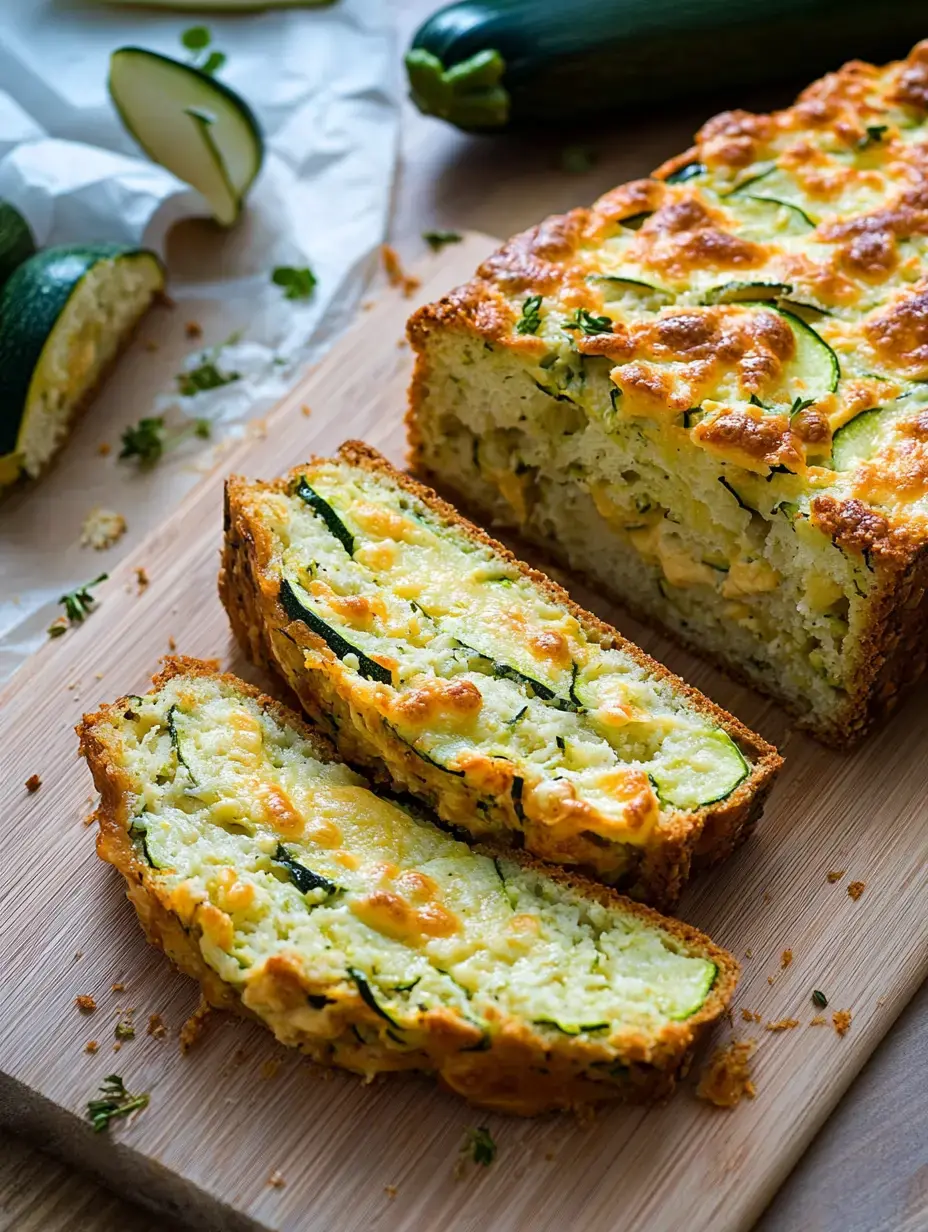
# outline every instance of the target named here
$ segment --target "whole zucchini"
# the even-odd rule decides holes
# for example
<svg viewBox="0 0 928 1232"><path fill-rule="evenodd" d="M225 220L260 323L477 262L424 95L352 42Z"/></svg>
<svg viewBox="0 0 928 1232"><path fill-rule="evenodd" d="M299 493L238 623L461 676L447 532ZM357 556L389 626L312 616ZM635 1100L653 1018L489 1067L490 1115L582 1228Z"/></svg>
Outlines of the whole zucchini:
<svg viewBox="0 0 928 1232"><path fill-rule="evenodd" d="M463 129L477 131L587 117L620 108L692 96L733 86L747 86L799 75L812 78L852 58L880 61L904 55L915 40L928 34L928 14L915 0L788 0L494 0L459 0L431 16L416 32L406 62L413 100L423 113L435 115Z"/></svg>

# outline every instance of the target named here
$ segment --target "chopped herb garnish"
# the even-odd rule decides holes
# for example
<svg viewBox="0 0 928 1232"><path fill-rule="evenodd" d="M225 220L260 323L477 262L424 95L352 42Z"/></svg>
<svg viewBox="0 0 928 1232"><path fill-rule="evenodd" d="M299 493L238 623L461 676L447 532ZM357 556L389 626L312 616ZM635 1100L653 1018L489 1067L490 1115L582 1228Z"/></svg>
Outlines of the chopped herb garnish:
<svg viewBox="0 0 928 1232"><path fill-rule="evenodd" d="M114 1031L115 1037L120 1040L131 1039L135 1037L135 1029L131 1022L120 1020L116 1025Z"/></svg>
<svg viewBox="0 0 928 1232"><path fill-rule="evenodd" d="M866 127L865 136L859 139L857 145L859 149L864 149L873 144L877 144L881 142L884 134L888 129L888 125L874 125Z"/></svg>
<svg viewBox="0 0 928 1232"><path fill-rule="evenodd" d="M240 379L240 374L236 372L224 373L220 371L214 359L205 359L195 368L177 374L176 379L179 393L183 396L189 397L201 392L224 386Z"/></svg>
<svg viewBox="0 0 928 1232"><path fill-rule="evenodd" d="M96 601L95 597L89 593L90 589L108 578L108 573L101 573L98 577L87 583L77 587L72 591L60 596L58 602L64 605L67 618L71 624L81 623L90 613ZM61 634L54 634L51 636L58 636Z"/></svg>
<svg viewBox="0 0 928 1232"><path fill-rule="evenodd" d="M816 398L809 398L803 399L798 397L794 400L789 413L791 418L800 412L815 404Z"/></svg>
<svg viewBox="0 0 928 1232"><path fill-rule="evenodd" d="M521 316L516 324L516 332L525 335L533 335L537 333L541 323L540 309L543 299L539 294L527 297L523 304Z"/></svg>
<svg viewBox="0 0 928 1232"><path fill-rule="evenodd" d="M594 335L612 333L613 320L606 316L596 316L592 314L586 308L577 308L574 313L562 326L565 331L579 331L586 335Z"/></svg>
<svg viewBox="0 0 928 1232"><path fill-rule="evenodd" d="M87 1117L91 1121L95 1132L101 1132L107 1129L111 1120L118 1117L124 1117L136 1110L147 1106L150 1098L148 1093L134 1095L127 1091L122 1078L116 1074L108 1075L100 1089L100 1098L89 1101L87 1105Z"/></svg>
<svg viewBox="0 0 928 1232"><path fill-rule="evenodd" d="M210 420L200 418L170 437L166 435L163 417L143 417L137 425L127 427L122 434L122 448L119 455L120 459L137 458L139 467L149 469L158 463L165 451L172 449L191 436L205 439L210 436L211 429Z"/></svg>
<svg viewBox="0 0 928 1232"><path fill-rule="evenodd" d="M598 152L590 147L579 145L572 145L563 148L560 154L560 169L567 174L586 174L598 163Z"/></svg>
<svg viewBox="0 0 928 1232"><path fill-rule="evenodd" d="M216 50L208 50L212 41L212 37L208 27L200 25L188 28L181 34L181 42L185 49L193 53L189 62L200 71L211 76L225 65L227 58L224 52Z"/></svg>
<svg viewBox="0 0 928 1232"><path fill-rule="evenodd" d="M434 230L422 232L422 238L435 253L447 245L461 242L462 238L461 234L455 231L447 230Z"/></svg>
<svg viewBox="0 0 928 1232"><path fill-rule="evenodd" d="M462 1153L470 1156L474 1163L488 1167L494 1162L497 1152L497 1146L488 1128L483 1125L475 1129L468 1130L466 1139L462 1149Z"/></svg>
<svg viewBox="0 0 928 1232"><path fill-rule="evenodd" d="M278 266L273 269L271 277L274 284L282 287L286 298L292 300L310 299L317 283L316 277L309 267Z"/></svg>
<svg viewBox="0 0 928 1232"><path fill-rule="evenodd" d="M819 1008L827 1008L828 1002L826 995L820 990L817 989L812 992L812 1000L815 1006Z"/></svg>

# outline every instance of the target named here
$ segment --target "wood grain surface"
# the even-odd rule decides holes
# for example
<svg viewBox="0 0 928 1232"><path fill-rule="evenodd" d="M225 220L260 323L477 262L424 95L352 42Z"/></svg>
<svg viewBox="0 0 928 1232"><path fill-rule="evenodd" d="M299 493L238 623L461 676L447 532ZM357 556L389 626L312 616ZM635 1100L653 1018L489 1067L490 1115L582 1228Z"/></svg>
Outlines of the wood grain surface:
<svg viewBox="0 0 928 1232"><path fill-rule="evenodd" d="M719 871L696 882L680 913L745 958L736 1007L735 1034L757 1039L757 1098L726 1114L700 1104L687 1089L663 1109L615 1109L585 1126L563 1116L527 1121L475 1113L422 1078L393 1079L365 1087L346 1074L324 1075L253 1026L217 1016L197 1048L181 1058L176 1033L197 1002L195 988L144 943L115 872L97 862L83 818L93 803L89 775L77 759L73 723L97 702L143 686L172 637L182 653L211 656L255 680L236 655L214 587L221 530L221 481L230 468L269 478L311 452L329 451L348 436L362 436L399 462L403 453L401 418L410 356L398 344L411 303L394 294L371 311L267 421L265 432L231 455L101 589L101 606L85 624L50 644L17 675L2 700L4 765L0 802L4 831L0 960L6 994L0 1004L0 1119L98 1173L114 1188L206 1228L457 1229L734 1229L749 1228L925 973L928 833L922 824L928 769L920 752L928 735L928 699L916 698L853 759L829 752L791 730L778 710L572 585L575 595L780 746L788 762L756 837ZM80 1117L103 1076L115 1069L132 1089L151 1090L151 1107L107 1135L95 1135ZM432 259L420 299L431 298L467 275L490 242L476 236ZM487 1122L499 1144L498 1163L456 1181L453 1167L467 1127ZM832 1009L852 1009L852 1027L842 1039L830 1026L811 1027L813 987L826 991ZM138 1034L113 1054L117 1008L134 1007ZM158 1012L170 1028L164 1040L145 1034L147 1015ZM82 1016L72 1002L82 992L96 996L98 1009ZM799 1027L767 1032L764 1024L794 1017ZM151 584L139 594L133 571L144 566ZM858 902L846 893L853 880L867 882ZM34 795L23 786L33 772L44 780ZM760 1014L761 1023L742 1021L741 1008ZM90 1037L101 1043L95 1056L83 1052ZM828 870L846 870L832 885Z"/></svg>

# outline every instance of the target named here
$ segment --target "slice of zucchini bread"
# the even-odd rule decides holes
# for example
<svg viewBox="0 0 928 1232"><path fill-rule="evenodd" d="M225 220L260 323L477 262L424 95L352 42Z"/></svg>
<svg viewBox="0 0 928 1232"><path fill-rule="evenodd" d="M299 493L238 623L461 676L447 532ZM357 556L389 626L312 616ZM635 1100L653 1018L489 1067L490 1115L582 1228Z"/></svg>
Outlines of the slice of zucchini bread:
<svg viewBox="0 0 928 1232"><path fill-rule="evenodd" d="M353 441L333 459L313 459L272 485L231 478L227 484L227 529L220 592L239 642L255 661L277 667L309 713L331 736L343 757L400 791L412 792L447 822L556 862L576 865L656 906L673 906L696 854L707 862L727 854L756 820L780 760L775 750L570 600L564 591L528 567L370 449Z"/></svg>
<svg viewBox="0 0 928 1232"><path fill-rule="evenodd" d="M413 468L487 518L518 530L705 655L778 698L822 739L843 746L860 737L925 666L928 563L928 41L903 61L880 68L855 62L813 84L790 109L769 116L730 111L707 122L691 149L646 178L609 192L592 207L550 219L506 244L481 266L472 282L413 315L408 332L417 355L409 419Z"/></svg>
<svg viewBox="0 0 928 1232"><path fill-rule="evenodd" d="M365 1074L413 1068L433 1072L448 1086L478 1105L525 1114L604 1100L653 1098L669 1093L700 1029L724 1012L737 980L737 962L699 933L578 877L543 869L522 853L472 849L409 808L374 791L295 715L234 677L219 675L212 664L173 658L145 696L129 696L86 717L77 731L100 794L98 853L122 873L147 938L200 983L210 1003L261 1020L282 1043L300 1048L316 1060Z"/></svg>

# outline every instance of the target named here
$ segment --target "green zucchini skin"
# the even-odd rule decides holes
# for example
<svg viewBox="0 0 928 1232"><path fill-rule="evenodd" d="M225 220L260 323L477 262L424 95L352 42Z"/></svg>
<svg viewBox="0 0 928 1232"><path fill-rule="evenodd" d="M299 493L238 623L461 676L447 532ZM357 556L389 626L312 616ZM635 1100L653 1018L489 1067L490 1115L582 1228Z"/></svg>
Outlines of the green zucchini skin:
<svg viewBox="0 0 928 1232"><path fill-rule="evenodd" d="M32 232L26 220L9 202L0 199L0 286L2 286L19 266L36 252L36 246Z"/></svg>
<svg viewBox="0 0 928 1232"><path fill-rule="evenodd" d="M412 96L419 109L470 131L491 131L545 121L558 123L626 108L800 76L810 79L838 67L847 59L887 60L905 55L913 43L928 33L923 7L908 0L888 0L876 7L871 0L719 0L493 0L461 0L433 14L415 33L407 60Z"/></svg>

